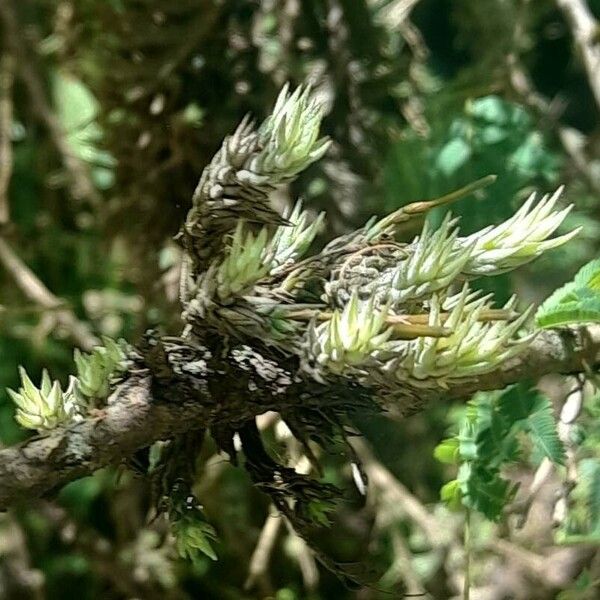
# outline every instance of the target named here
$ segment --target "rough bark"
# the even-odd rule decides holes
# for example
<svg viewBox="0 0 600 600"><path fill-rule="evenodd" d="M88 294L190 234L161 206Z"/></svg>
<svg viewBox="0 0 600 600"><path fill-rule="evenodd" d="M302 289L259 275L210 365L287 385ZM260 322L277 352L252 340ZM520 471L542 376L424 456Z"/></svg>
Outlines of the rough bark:
<svg viewBox="0 0 600 600"><path fill-rule="evenodd" d="M187 363L197 365L189 371L177 369L157 374L157 370L133 369L125 382L118 386L106 408L68 427L31 438L18 445L0 450L0 510L27 499L47 494L67 483L109 465L118 464L139 449L181 433L217 425L235 427L268 410L284 410L295 405L352 406L351 395L361 395L357 387L329 386L298 381L287 371L247 347L241 347L234 362L219 358L198 359ZM419 399L421 410L429 401L468 397L474 391L497 389L525 378L536 378L549 373L575 373L600 364L600 325L541 332L524 355L508 363L501 369L477 380L457 385L437 394L430 394ZM394 413L404 414L403 406L394 406ZM411 399L410 412L416 407Z"/></svg>

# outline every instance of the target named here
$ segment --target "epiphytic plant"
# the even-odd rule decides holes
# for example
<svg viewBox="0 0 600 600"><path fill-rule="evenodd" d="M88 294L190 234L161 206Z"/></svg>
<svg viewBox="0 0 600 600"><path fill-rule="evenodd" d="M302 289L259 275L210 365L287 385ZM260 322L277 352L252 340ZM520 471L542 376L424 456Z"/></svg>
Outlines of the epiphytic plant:
<svg viewBox="0 0 600 600"><path fill-rule="evenodd" d="M411 243L400 243L395 236L399 225L463 194L453 194L435 201L412 203L379 220L372 220L360 230L333 240L319 253L303 258L316 234L321 217L311 225L299 205L287 217L276 214L268 203L270 190L291 179L326 151L329 142L317 136L321 114L317 99L311 98L308 88L299 88L291 95L286 87L281 93L271 116L256 130L247 118L223 145L201 178L182 235L186 257L181 289L185 320L192 328L209 327L247 343L271 346L287 355L297 355L304 375L325 382L330 374L355 378L359 383L405 396L424 388L443 387L448 380L475 377L490 371L525 347L532 336L522 331L530 312L516 313L514 299L501 309L493 309L493 299L470 290L469 282L477 277L497 275L516 268L571 239L577 231L551 238L571 208L555 209L562 189L536 203L533 194L511 219L468 236L460 236L456 220L448 216L435 232L428 224Z"/></svg>
<svg viewBox="0 0 600 600"><path fill-rule="evenodd" d="M330 142L318 135L323 110L308 86L290 92L284 87L271 114L258 128L246 117L203 172L179 238L184 250L180 289L184 330L180 338L148 343L144 350L123 350L110 341L87 357L76 353L77 375L66 393L45 374L40 391L23 374L23 389L11 395L19 408L19 423L38 430L62 425L93 407L101 407L111 388L111 376L138 364L149 365L158 385L173 373L194 378L214 356L230 356L242 371L254 369L262 380L275 380L281 389L303 385L303 406L280 406L280 414L312 459L308 439L327 442L346 438L341 422L355 404L377 405L381 399L406 414L422 394L481 377L522 352L535 334L528 325L529 310L518 313L514 297L502 309L493 307L493 299L470 288L470 281L516 269L577 235L577 230L551 238L571 208L557 208L561 190L536 202L533 194L508 221L467 236L460 235L456 220L448 215L436 231L426 222L421 234L406 244L397 238L402 224L493 182L490 176L439 199L408 204L382 219L373 219L360 229L332 240L314 255L309 252L325 216L312 219L299 203L281 216L270 206L270 194L324 155ZM307 523L323 521L337 490L275 463L265 452L252 414L237 424L210 429L218 445L235 458L234 435L238 433L252 478L305 537ZM158 499L171 518L181 554L212 553L210 541L214 531L197 517L202 514L191 490L196 442L184 437L157 447L150 472L157 483ZM347 394L348 385L359 392L356 401ZM309 401L316 389L320 404Z"/></svg>

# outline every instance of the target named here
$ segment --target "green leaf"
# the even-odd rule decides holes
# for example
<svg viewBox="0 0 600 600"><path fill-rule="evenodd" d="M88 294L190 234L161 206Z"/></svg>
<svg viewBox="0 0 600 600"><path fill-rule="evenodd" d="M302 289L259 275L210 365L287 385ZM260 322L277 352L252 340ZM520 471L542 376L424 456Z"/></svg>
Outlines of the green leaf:
<svg viewBox="0 0 600 600"><path fill-rule="evenodd" d="M463 138L454 138L447 143L440 151L437 157L436 164L437 168L444 174L450 176L461 168L469 159L472 153L470 145Z"/></svg>
<svg viewBox="0 0 600 600"><path fill-rule="evenodd" d="M595 259L582 267L572 281L557 290L541 304L536 314L536 322L538 326L543 328L590 322L600 322L600 259Z"/></svg>
<svg viewBox="0 0 600 600"><path fill-rule="evenodd" d="M509 132L505 129L501 127L494 125L490 125L483 128L480 133L480 139L485 145L489 145L498 143L505 140L509 136Z"/></svg>
<svg viewBox="0 0 600 600"><path fill-rule="evenodd" d="M521 383L510 387L498 397L497 406L499 413L512 425L525 420L530 416L536 404L536 399L539 395L538 391L530 388L527 384Z"/></svg>
<svg viewBox="0 0 600 600"><path fill-rule="evenodd" d="M573 280L578 286L585 287L595 290L600 290L600 259L594 259L585 265L578 271Z"/></svg>
<svg viewBox="0 0 600 600"><path fill-rule="evenodd" d="M498 398L498 410L511 425L518 426L529 433L532 443L541 454L558 464L564 464L564 449L558 435L552 406L549 399L536 390L528 389L525 384L519 384L511 387Z"/></svg>
<svg viewBox="0 0 600 600"><path fill-rule="evenodd" d="M178 519L172 523L172 529L176 539L176 545L179 555L183 558L188 558L195 563L203 554L216 561L217 556L212 546L211 542L216 539L216 533L213 527L208 523L197 516L191 515L187 515Z"/></svg>
<svg viewBox="0 0 600 600"><path fill-rule="evenodd" d="M461 504L478 511L491 520L498 520L504 508L516 491L516 486L501 476L501 469L504 465L516 460L520 455L518 432L526 432L540 453L561 465L564 460L564 451L557 434L551 405L548 399L537 391L523 383L512 387L503 393L479 393L469 402L461 423L459 435L441 442L434 452L436 458L442 462L454 464L460 462L457 480L460 487L460 496L456 489L457 484L454 480L442 488L442 498L449 506Z"/></svg>
<svg viewBox="0 0 600 600"><path fill-rule="evenodd" d="M447 464L459 464L460 460L460 443L457 437L453 437L442 441L434 450L434 457L440 462Z"/></svg>
<svg viewBox="0 0 600 600"><path fill-rule="evenodd" d="M313 500L308 503L306 509L307 515L313 523L325 527L331 526L331 521L328 516L335 507L330 502L319 500Z"/></svg>
<svg viewBox="0 0 600 600"><path fill-rule="evenodd" d="M460 483L457 479L448 482L441 488L440 495L442 501L452 510L460 510L462 507L462 495Z"/></svg>
<svg viewBox="0 0 600 600"><path fill-rule="evenodd" d="M498 96L489 96L477 99L469 103L467 108L469 116L487 123L493 123L499 125L508 125L514 115L512 114L517 110L522 110L506 101Z"/></svg>
<svg viewBox="0 0 600 600"><path fill-rule="evenodd" d="M558 436L555 420L551 403L546 397L538 394L532 413L527 420L527 425L532 441L537 449L546 457L556 464L564 464L565 458L565 454L563 446Z"/></svg>
<svg viewBox="0 0 600 600"><path fill-rule="evenodd" d="M108 188L113 184L114 176L112 170L115 165L115 160L108 152L100 148L100 142L102 138L102 131L97 121L99 106L96 99L84 83L71 74L63 70L58 70L53 73L52 82L52 93L58 119L66 135L66 140L75 156L92 165L91 173L95 183L101 184L97 187Z"/></svg>
<svg viewBox="0 0 600 600"><path fill-rule="evenodd" d="M554 311L548 315L540 315L537 319L538 326L545 328L564 326L568 325L581 323L600 322L600 303L587 303L583 306L578 303L569 303L569 305L562 305L559 311Z"/></svg>
<svg viewBox="0 0 600 600"><path fill-rule="evenodd" d="M490 520L497 521L502 513L503 509L515 493L516 489L511 483L500 476L498 472L493 471L482 465L475 467L465 462L460 468L458 478L463 496L463 504L480 512Z"/></svg>

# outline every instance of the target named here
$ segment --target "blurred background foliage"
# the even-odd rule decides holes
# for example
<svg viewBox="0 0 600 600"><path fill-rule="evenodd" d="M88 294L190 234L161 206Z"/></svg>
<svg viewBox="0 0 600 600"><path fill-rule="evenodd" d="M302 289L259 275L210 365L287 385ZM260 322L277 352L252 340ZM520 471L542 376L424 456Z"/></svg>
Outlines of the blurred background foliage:
<svg viewBox="0 0 600 600"><path fill-rule="evenodd" d="M328 110L323 129L334 141L327 156L274 198L281 208L300 195L311 210L328 212L328 227L320 242L409 202L437 196L493 172L498 183L452 207L466 233L507 218L532 190L550 191L564 182L566 201L576 204L564 227L584 226L577 239L514 275L497 278L488 284L501 303L516 291L525 303L541 300L598 253L600 238L600 126L593 88L599 85L585 70L561 2L545 0L2 0L0 7L0 351L0 389L17 386L17 365L24 364L32 375L46 367L66 382L74 347L91 347L101 334L135 341L147 327L179 332L177 293L179 250L174 240L203 167L247 111L263 119L284 82L310 82ZM376 587L350 591L316 564L308 549L271 511L245 475L207 447L200 465L197 492L219 536L218 559L179 560L165 523L151 519L147 486L130 473L110 469L67 486L54 500L39 500L0 517L0 598L52 598L368 599L398 597L398 584L437 599L459 597L464 563L461 513L453 514L440 502L439 488L457 473L433 459L433 447L450 432L455 433L465 407L442 404L403 422L374 417L356 425L365 436L356 443L371 484L366 501L353 487L351 470L336 456L325 458L325 478L348 491L333 518L332 530L321 533L319 543L338 560L363 562L370 556L380 573ZM510 516L495 524L473 517L473 597L484 599L597 599L600 574L600 445L598 400L585 389L586 403L579 422L567 432L577 442L566 467L551 474L532 501L519 529ZM25 436L13 422L13 406L0 390L0 444L11 444ZM510 464L510 478L527 490L542 458L533 454ZM274 453L302 454L270 414L260 425L270 431ZM574 383L554 376L539 384L559 412ZM563 492L574 474L579 469L582 482L570 496ZM600 0L588 0L589 10L600 19Z"/></svg>

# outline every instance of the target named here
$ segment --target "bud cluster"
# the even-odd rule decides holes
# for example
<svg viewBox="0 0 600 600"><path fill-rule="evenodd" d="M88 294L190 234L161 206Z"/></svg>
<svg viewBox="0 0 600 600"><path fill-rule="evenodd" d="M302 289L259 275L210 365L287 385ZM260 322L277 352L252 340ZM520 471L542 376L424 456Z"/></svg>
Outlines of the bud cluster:
<svg viewBox="0 0 600 600"><path fill-rule="evenodd" d="M359 301L357 292L353 292L349 302L342 311L336 309L324 323L318 324L314 321L310 323L307 333L308 352L306 358L314 357L317 364L336 374L342 374L356 366L363 366L372 361L375 352L383 347L392 334L392 327L386 323L388 311L386 307L376 308L374 298L367 301Z"/></svg>
<svg viewBox="0 0 600 600"><path fill-rule="evenodd" d="M307 87L290 92L287 85L279 96L272 113L258 129L247 117L224 143L202 174L181 236L185 251L181 282L184 321L249 344L274 347L280 355L297 356L301 373L321 381L341 375L383 391L413 394L424 388L443 389L449 382L476 377L489 372L524 349L532 337L525 327L530 311L516 313L514 298L502 309L494 309L492 299L469 289L469 280L514 269L573 238L577 230L551 238L572 207L557 208L562 188L536 204L533 194L508 221L464 237L459 233L457 220L448 215L436 230L427 221L421 233L407 244L398 239L400 224L490 184L490 176L437 199L409 204L380 219L372 219L363 228L337 238L313 255L306 256L323 222L324 214L312 219L299 203L281 216L269 205L269 196L276 186L290 181L325 153L330 142L318 134L323 111ZM22 370L22 388L9 392L17 407L17 420L26 427L41 429L58 426L100 404L109 393L111 377L121 369L125 356L119 345L106 339L104 346L87 355L75 352L77 374L65 392L44 373L39 390Z"/></svg>
<svg viewBox="0 0 600 600"><path fill-rule="evenodd" d="M318 138L323 109L312 96L309 88L300 87L290 94L286 85L279 95L272 113L257 130L248 117L243 120L233 135L226 138L221 148L204 171L194 194L192 207L188 215L182 231L183 243L195 266L205 270L209 263L225 248L225 237L234 230L240 218L252 223L277 225L289 223L270 207L269 196L275 187L293 180L301 171L323 156L330 144L327 138Z"/></svg>
<svg viewBox="0 0 600 600"><path fill-rule="evenodd" d="M108 396L110 379L113 375L122 369L125 357L122 347L116 342L108 338L103 338L104 346L95 347L89 354L85 354L76 349L74 353L74 360L77 370L77 390L90 399L102 400Z"/></svg>
<svg viewBox="0 0 600 600"><path fill-rule="evenodd" d="M39 389L34 385L23 367L18 367L21 379L21 386L17 392L10 389L6 390L16 406L15 420L24 428L38 430L48 430L64 424L73 418L77 405L76 394L76 379L71 377L66 391L62 390L59 382L51 380L47 371L43 370L41 383Z"/></svg>
<svg viewBox="0 0 600 600"><path fill-rule="evenodd" d="M572 209L572 204L560 210L554 210L563 190L563 185L551 195L546 195L534 206L537 195L533 192L518 211L510 218L498 226L490 226L459 241L464 246L474 245L471 259L464 270L465 275L477 277L484 275L495 275L516 269L540 256L545 252L561 245L573 238L581 229L577 228L563 235L548 239L558 228Z"/></svg>
<svg viewBox="0 0 600 600"><path fill-rule="evenodd" d="M494 370L504 362L521 352L531 340L534 334L519 336L519 332L531 313L530 308L511 321L507 320L488 321L484 316L491 311L489 297L474 297L466 284L450 312L444 312L444 295L433 294L429 303L428 326L443 330L439 336L418 336L414 340L393 342L386 350L392 352L393 358L382 363L382 372L392 374L398 382L410 381L412 386L419 388L446 387L448 381L466 379L480 376ZM504 307L507 318L511 315L515 301L513 297Z"/></svg>
<svg viewBox="0 0 600 600"><path fill-rule="evenodd" d="M36 430L48 430L65 424L84 415L88 409L100 403L108 396L111 377L124 368L125 354L121 346L113 340L103 338L104 346L95 347L90 354L83 354L77 348L73 354L77 372L76 376L70 376L68 388L63 392L59 381L52 381L47 371L43 370L39 389L34 385L24 369L20 367L21 386L17 392L8 388L7 392L17 407L15 418L20 425L26 428Z"/></svg>
<svg viewBox="0 0 600 600"><path fill-rule="evenodd" d="M293 93L289 94L289 87L286 83L279 95L272 113L264 122L257 133L262 150L248 162L251 183L276 185L292 179L309 165L322 157L330 145L330 141L326 138L319 139L319 131L322 118L322 109L318 102L312 97L310 87L298 87Z"/></svg>
<svg viewBox="0 0 600 600"><path fill-rule="evenodd" d="M399 225L493 182L491 176L435 200L411 203L382 218L369 221L363 228L333 240L315 255L305 257L324 220L323 214L311 222L299 202L292 211L279 216L268 204L270 192L322 156L330 143L318 134L322 111L306 87L289 94L287 85L279 96L272 114L256 131L247 118L223 146L203 174L184 231L188 268L182 276L184 319L244 341L276 347L282 354L298 356L302 372L321 381L340 374L376 387L396 390L443 389L451 381L481 376L522 351L532 337L524 331L530 312L516 313L514 299L502 309L494 309L491 298L469 290L469 280L514 269L573 238L577 230L551 238L572 207L556 209L562 189L536 203L533 194L507 222L461 237L457 220L448 215L435 230L427 221L420 235L407 244L398 239Z"/></svg>

